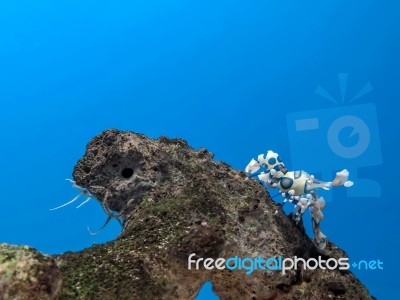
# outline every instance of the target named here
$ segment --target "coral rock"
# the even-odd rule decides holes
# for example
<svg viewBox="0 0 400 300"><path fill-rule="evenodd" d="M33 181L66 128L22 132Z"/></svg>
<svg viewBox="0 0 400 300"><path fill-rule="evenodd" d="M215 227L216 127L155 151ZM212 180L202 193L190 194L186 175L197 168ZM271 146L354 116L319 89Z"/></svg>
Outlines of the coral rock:
<svg viewBox="0 0 400 300"><path fill-rule="evenodd" d="M279 255L284 257L319 258L342 257L346 253L330 242L324 251L318 250L305 232L302 223L297 225L280 210L274 214L278 207L258 182L254 180L246 180L246 174L231 167L225 163L213 160L213 154L204 149L194 150L184 140L166 138L152 139L140 134L115 130L107 130L94 138L87 146L85 155L78 161L73 173L74 179L78 185L89 190L106 209L118 213L123 220L123 229L117 240L101 245L97 245L76 253L68 252L55 258L63 278L63 284L58 296L63 299L193 299L206 281L212 281L215 293L222 299L372 299L368 291L350 271L336 270L307 270L299 269L286 272L256 270L248 276L244 270L207 270L203 268L188 270L188 256L193 253L202 258L233 257L275 257Z"/></svg>
<svg viewBox="0 0 400 300"><path fill-rule="evenodd" d="M3 300L11 299L16 300L40 300L55 299L61 285L61 278L60 273L53 258L42 254L34 249L26 246L16 246L5 244L0 244L0 299Z"/></svg>

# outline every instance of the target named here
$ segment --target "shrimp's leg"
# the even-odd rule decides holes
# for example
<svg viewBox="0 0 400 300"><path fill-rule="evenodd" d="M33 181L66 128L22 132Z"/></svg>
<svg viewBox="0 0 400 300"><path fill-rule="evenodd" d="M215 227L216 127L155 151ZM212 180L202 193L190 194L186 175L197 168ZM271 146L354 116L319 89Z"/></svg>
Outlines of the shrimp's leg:
<svg viewBox="0 0 400 300"><path fill-rule="evenodd" d="M327 242L327 239L325 233L324 235L320 229L320 223L316 223L318 222L313 218L312 219L312 224L315 237L315 240L319 249L322 250L324 250L326 246Z"/></svg>
<svg viewBox="0 0 400 300"><path fill-rule="evenodd" d="M283 209L284 205L288 202L291 196L287 193L282 193L282 197L284 197L284 199L281 205L280 209L284 210ZM274 214L276 215L278 213L278 209L277 209ZM278 195L278 194L274 196L274 197Z"/></svg>
<svg viewBox="0 0 400 300"><path fill-rule="evenodd" d="M310 200L306 198L299 198L301 199L296 200L298 199L292 201L295 205L295 209L293 212L293 218L297 225L300 220L301 220L303 215L305 212L305 211L310 204Z"/></svg>
<svg viewBox="0 0 400 300"><path fill-rule="evenodd" d="M326 205L325 200L321 197L322 198L318 198L315 202L314 200L312 207L310 207L310 211L312 219L312 224L316 243L319 249L323 250L326 247L327 241L326 235L321 232L320 227L320 223L323 218L323 215L322 210L325 206ZM313 200L318 197L316 194L313 194Z"/></svg>

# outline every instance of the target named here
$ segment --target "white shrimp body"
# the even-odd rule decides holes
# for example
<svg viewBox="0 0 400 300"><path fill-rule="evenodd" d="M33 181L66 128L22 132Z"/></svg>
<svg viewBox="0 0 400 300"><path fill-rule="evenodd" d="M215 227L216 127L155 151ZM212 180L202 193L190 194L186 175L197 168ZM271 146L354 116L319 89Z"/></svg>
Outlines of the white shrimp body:
<svg viewBox="0 0 400 300"><path fill-rule="evenodd" d="M313 177L307 173L303 171L288 171L281 177L277 177L270 174L269 178L265 181L266 177L261 175L258 176L259 180L263 181L271 186L279 189L281 193L289 193L293 196L302 196L313 190L317 188L322 188L327 189L331 186L331 182L315 182Z"/></svg>
<svg viewBox="0 0 400 300"><path fill-rule="evenodd" d="M333 186L338 186L351 187L354 182L348 181L349 173L346 169L336 173L336 177L330 182L322 182L306 172L302 171L288 171L278 154L270 150L265 154L260 154L256 158L252 159L245 169L245 172L249 174L249 178L256 178L266 189L270 187L279 189L284 199L281 208L285 203L289 202L296 205L292 215L293 219L297 223L301 220L302 216L308 207L310 210L314 234L317 245L320 249L324 249L326 245L327 241L326 237L320 229L320 222L323 218L322 210L325 206L325 201L321 196L319 199L314 190L320 188L325 189L329 189ZM278 209L275 213L277 215Z"/></svg>
<svg viewBox="0 0 400 300"><path fill-rule="evenodd" d="M279 180L276 187L280 190L281 193L286 193L292 190L293 191L292 196L301 196L305 194L309 191L310 191L310 184L312 183L309 178L309 175L304 173L300 171L297 172L289 171L283 177L279 178Z"/></svg>

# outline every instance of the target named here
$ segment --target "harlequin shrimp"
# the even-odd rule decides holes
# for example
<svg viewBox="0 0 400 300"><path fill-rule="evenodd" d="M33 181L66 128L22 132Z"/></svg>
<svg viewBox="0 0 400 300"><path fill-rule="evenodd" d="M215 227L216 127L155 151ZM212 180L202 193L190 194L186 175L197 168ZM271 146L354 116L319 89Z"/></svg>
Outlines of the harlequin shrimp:
<svg viewBox="0 0 400 300"><path fill-rule="evenodd" d="M300 221L306 209L309 208L312 220L312 224L316 243L321 250L325 248L327 240L325 236L320 229L320 222L323 218L322 210L326 204L324 199L316 194L314 190L320 188L328 190L334 186L340 186L351 187L354 183L348 180L349 172L345 169L335 174L337 175L332 182L324 182L317 179L313 176L303 171L288 171L278 154L270 150L265 154L260 154L256 159L252 159L245 169L250 178L255 178L266 188L278 188L284 199L282 204L282 208L288 201L296 206L295 207L292 216L296 224Z"/></svg>

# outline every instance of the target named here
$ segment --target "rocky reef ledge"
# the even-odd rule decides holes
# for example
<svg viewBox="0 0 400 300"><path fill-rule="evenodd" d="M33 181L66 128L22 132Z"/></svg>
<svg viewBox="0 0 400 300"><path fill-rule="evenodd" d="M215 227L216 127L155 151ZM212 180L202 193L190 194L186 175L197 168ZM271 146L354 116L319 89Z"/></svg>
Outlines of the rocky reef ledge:
<svg viewBox="0 0 400 300"><path fill-rule="evenodd" d="M222 299L373 299L366 288L352 273L346 270L290 270L284 275L279 271L255 271L247 276L244 270L188 270L187 257L193 252L198 257L210 258L227 257L255 257L259 255L265 258L277 256L311 258L339 258L347 255L331 242L321 253L305 233L302 223L296 226L282 211L275 215L276 206L266 191L254 180L246 180L246 174L231 167L225 163L213 160L213 154L204 149L194 150L183 140L163 137L152 139L140 134L115 130L107 130L94 138L87 146L85 155L80 159L74 169L73 176L78 185L89 190L106 209L118 213L123 222L123 231L117 239L108 243L94 246L77 253L69 252L52 257L44 255L28 247L0 245L0 299L193 299L206 281L212 281L215 293Z"/></svg>

